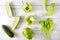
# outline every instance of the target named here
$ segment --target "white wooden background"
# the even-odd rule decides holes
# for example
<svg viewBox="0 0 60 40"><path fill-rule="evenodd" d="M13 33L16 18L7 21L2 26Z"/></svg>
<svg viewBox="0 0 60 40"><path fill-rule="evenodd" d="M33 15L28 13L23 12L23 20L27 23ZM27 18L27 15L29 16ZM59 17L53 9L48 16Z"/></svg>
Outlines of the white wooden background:
<svg viewBox="0 0 60 40"><path fill-rule="evenodd" d="M22 2L21 1L23 0L0 0L0 40L26 40L26 38L22 36L21 32L23 28L28 27L25 23L25 22L20 21L22 22L19 24L17 29L13 31L15 35L15 37L13 38L9 38L5 33L3 30L1 25L6 24L4 25L9 25L10 29L12 24L12 23L16 15L17 16L23 16L22 20L28 15L24 13L21 9ZM53 15L49 16L44 16L42 15L46 12L44 12L42 4L43 4L43 0L25 0L28 1L32 4L33 8L33 9L29 14L35 15L37 20L38 21L44 18L50 17L51 19L52 17L52 21L53 20L55 24L53 34L52 32L51 40L60 40L60 0L49 0L48 5L49 8L49 4L52 2L55 2L56 3L55 12ZM39 22L36 23L30 27L33 31L34 31L35 35L32 40L46 40L41 32L40 27L38 23ZM11 2L12 4L13 17L14 16L13 18L9 18L7 15L6 8L5 6L6 2Z"/></svg>

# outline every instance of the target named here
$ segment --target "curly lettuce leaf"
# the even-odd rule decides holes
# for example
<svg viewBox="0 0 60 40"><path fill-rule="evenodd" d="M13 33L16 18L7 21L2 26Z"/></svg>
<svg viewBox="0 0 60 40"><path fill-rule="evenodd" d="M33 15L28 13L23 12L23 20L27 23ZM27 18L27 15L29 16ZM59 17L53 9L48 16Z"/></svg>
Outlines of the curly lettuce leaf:
<svg viewBox="0 0 60 40"><path fill-rule="evenodd" d="M45 19L47 20L42 20L38 23L43 27L41 27L42 33L43 33L45 37L49 38L51 33L54 28L54 24L52 20L49 18Z"/></svg>

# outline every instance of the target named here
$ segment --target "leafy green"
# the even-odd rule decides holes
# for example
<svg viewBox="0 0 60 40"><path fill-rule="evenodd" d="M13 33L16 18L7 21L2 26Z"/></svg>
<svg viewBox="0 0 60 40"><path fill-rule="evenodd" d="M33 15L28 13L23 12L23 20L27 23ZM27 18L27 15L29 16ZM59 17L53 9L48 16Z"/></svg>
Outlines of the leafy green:
<svg viewBox="0 0 60 40"><path fill-rule="evenodd" d="M32 39L33 35L34 37L34 32L29 28L24 28L22 32L22 35L28 39L28 40Z"/></svg>
<svg viewBox="0 0 60 40"><path fill-rule="evenodd" d="M32 9L32 7L30 3L28 2L25 3L22 1L23 4L22 9L25 13L27 13L31 11Z"/></svg>
<svg viewBox="0 0 60 40"><path fill-rule="evenodd" d="M25 21L27 25L31 26L31 25L35 23L36 19L31 15L28 15L30 16L26 17Z"/></svg>
<svg viewBox="0 0 60 40"><path fill-rule="evenodd" d="M49 18L45 19L47 20L42 20L38 23L42 26L41 28L42 32L44 35L44 36L49 38L51 33L54 28L54 24L52 20Z"/></svg>
<svg viewBox="0 0 60 40"><path fill-rule="evenodd" d="M55 3L51 3L50 6L50 8L46 15L52 15L54 13L55 9Z"/></svg>

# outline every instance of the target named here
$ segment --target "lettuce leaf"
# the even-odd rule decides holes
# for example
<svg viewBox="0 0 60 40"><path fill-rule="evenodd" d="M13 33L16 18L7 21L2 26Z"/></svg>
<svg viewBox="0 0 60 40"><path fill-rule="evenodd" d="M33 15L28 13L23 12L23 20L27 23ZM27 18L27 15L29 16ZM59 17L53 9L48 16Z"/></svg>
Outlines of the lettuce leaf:
<svg viewBox="0 0 60 40"><path fill-rule="evenodd" d="M39 21L39 23L42 27L41 26L42 33L43 33L45 37L49 38L51 33L54 28L54 24L52 20L49 18L47 18L47 19Z"/></svg>

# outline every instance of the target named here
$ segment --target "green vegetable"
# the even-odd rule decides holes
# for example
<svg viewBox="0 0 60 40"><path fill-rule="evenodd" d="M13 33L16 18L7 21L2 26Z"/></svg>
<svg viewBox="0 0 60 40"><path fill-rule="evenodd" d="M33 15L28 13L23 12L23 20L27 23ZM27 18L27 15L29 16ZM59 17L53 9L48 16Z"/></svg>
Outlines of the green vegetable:
<svg viewBox="0 0 60 40"><path fill-rule="evenodd" d="M10 29L9 30L8 26L4 25L2 25L2 27L5 32L8 36L12 38L13 36L14 38L14 35Z"/></svg>
<svg viewBox="0 0 60 40"><path fill-rule="evenodd" d="M14 30L17 26L18 25L20 20L20 16L17 16L13 22L12 26L12 30Z"/></svg>
<svg viewBox="0 0 60 40"><path fill-rule="evenodd" d="M35 23L36 19L31 15L28 15L30 16L26 17L25 21L27 25L31 26L31 25Z"/></svg>
<svg viewBox="0 0 60 40"><path fill-rule="evenodd" d="M47 20L42 20L38 23L41 25L42 34L43 33L45 37L49 38L51 33L54 28L54 24L52 20L49 18L45 19Z"/></svg>
<svg viewBox="0 0 60 40"><path fill-rule="evenodd" d="M31 11L32 9L32 7L30 3L28 2L25 3L22 1L23 4L22 9L25 13L27 13Z"/></svg>
<svg viewBox="0 0 60 40"><path fill-rule="evenodd" d="M34 32L29 28L24 28L22 32L22 35L28 39L29 40L31 40L34 35Z"/></svg>
<svg viewBox="0 0 60 40"><path fill-rule="evenodd" d="M44 0L44 2L43 7L46 12L47 10L47 6L46 8L48 1L49 0Z"/></svg>
<svg viewBox="0 0 60 40"><path fill-rule="evenodd" d="M46 15L48 15L48 16L53 14L55 10L55 3L51 3L50 5L50 9Z"/></svg>
<svg viewBox="0 0 60 40"><path fill-rule="evenodd" d="M10 3L6 3L6 7L7 13L10 18L12 17L12 12L11 8Z"/></svg>

